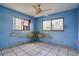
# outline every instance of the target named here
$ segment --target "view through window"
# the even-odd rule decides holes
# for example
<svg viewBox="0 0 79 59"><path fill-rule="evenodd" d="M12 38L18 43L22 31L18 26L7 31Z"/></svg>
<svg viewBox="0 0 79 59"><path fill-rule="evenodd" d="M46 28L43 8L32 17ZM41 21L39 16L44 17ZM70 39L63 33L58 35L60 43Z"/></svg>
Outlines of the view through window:
<svg viewBox="0 0 79 59"><path fill-rule="evenodd" d="M43 21L43 30L52 30L59 31L63 31L64 30L63 25L64 27L63 20L65 18L59 18L55 19Z"/></svg>
<svg viewBox="0 0 79 59"><path fill-rule="evenodd" d="M22 19L20 18L14 17L13 20L13 30L21 30L25 31L30 30L31 22L31 20Z"/></svg>

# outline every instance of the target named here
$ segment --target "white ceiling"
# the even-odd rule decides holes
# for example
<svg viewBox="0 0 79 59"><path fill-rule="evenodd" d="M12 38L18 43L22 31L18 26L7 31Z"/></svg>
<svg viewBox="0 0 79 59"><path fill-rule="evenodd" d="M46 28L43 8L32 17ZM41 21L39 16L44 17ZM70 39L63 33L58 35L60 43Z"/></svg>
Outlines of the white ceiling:
<svg viewBox="0 0 79 59"><path fill-rule="evenodd" d="M43 6L40 7L45 10L46 9L52 8L50 9L52 10L45 12L43 13L47 15L51 14L64 11L71 9L76 8L79 6L79 4L75 3L39 3ZM9 8L23 13L31 16L35 16L35 12L34 14L35 10L33 7L34 4L35 6L35 3L3 3L1 4L0 5L1 5Z"/></svg>

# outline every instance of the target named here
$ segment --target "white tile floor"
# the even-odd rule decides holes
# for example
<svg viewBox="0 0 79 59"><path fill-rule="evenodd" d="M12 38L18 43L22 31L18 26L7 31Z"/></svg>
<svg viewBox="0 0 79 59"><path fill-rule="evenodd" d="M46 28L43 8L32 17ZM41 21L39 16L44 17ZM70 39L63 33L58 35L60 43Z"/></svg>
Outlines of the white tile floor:
<svg viewBox="0 0 79 59"><path fill-rule="evenodd" d="M77 51L72 49L68 48L62 46L52 45L45 43L40 42L37 42L33 43L29 43L17 46L17 47L10 48L1 50L0 52L0 56L77 56Z"/></svg>

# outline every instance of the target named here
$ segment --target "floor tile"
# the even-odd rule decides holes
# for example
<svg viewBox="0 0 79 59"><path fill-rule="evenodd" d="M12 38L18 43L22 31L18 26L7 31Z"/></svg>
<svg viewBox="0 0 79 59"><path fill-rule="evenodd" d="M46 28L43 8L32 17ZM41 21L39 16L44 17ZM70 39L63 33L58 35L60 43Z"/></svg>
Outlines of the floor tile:
<svg viewBox="0 0 79 59"><path fill-rule="evenodd" d="M19 49L17 50L12 50L17 53L21 51L23 51Z"/></svg>
<svg viewBox="0 0 79 59"><path fill-rule="evenodd" d="M25 48L21 50L23 50L23 51L27 52L32 50L33 49Z"/></svg>
<svg viewBox="0 0 79 59"><path fill-rule="evenodd" d="M4 49L3 51L2 49L2 54L6 54L12 51L11 49Z"/></svg>
<svg viewBox="0 0 79 59"><path fill-rule="evenodd" d="M48 52L47 56L56 56L58 52L58 50L52 50L52 49Z"/></svg>
<svg viewBox="0 0 79 59"><path fill-rule="evenodd" d="M1 51L0 52L0 56L2 56Z"/></svg>
<svg viewBox="0 0 79 59"><path fill-rule="evenodd" d="M20 49L23 49L26 50L31 48L25 46L24 48L20 47Z"/></svg>
<svg viewBox="0 0 79 59"><path fill-rule="evenodd" d="M16 53L18 53L22 51L20 48L16 47L11 49Z"/></svg>
<svg viewBox="0 0 79 59"><path fill-rule="evenodd" d="M26 48L24 47L26 46L23 45L19 46L19 48Z"/></svg>
<svg viewBox="0 0 79 59"><path fill-rule="evenodd" d="M16 52L15 51L16 55L21 56L26 53L23 51L19 51L21 52Z"/></svg>
<svg viewBox="0 0 79 59"><path fill-rule="evenodd" d="M41 49L44 49L46 47L41 46L37 48Z"/></svg>
<svg viewBox="0 0 79 59"><path fill-rule="evenodd" d="M33 50L35 50L35 51L39 52L43 50L44 49L37 48Z"/></svg>
<svg viewBox="0 0 79 59"><path fill-rule="evenodd" d="M20 56L32 56L27 53L24 54Z"/></svg>
<svg viewBox="0 0 79 59"><path fill-rule="evenodd" d="M48 46L45 46L45 48L52 48L54 47L50 45L46 45Z"/></svg>
<svg viewBox="0 0 79 59"><path fill-rule="evenodd" d="M32 56L33 56L37 54L37 51L33 50L26 52L31 55Z"/></svg>
<svg viewBox="0 0 79 59"><path fill-rule="evenodd" d="M52 50L54 51L58 51L61 47L53 47Z"/></svg>
<svg viewBox="0 0 79 59"><path fill-rule="evenodd" d="M72 49L68 49L68 55L71 56L77 56L77 51Z"/></svg>
<svg viewBox="0 0 79 59"><path fill-rule="evenodd" d="M56 56L56 54L54 53L49 52L46 56Z"/></svg>
<svg viewBox="0 0 79 59"><path fill-rule="evenodd" d="M61 48L57 55L60 56L67 56L68 54L67 48Z"/></svg>
<svg viewBox="0 0 79 59"><path fill-rule="evenodd" d="M16 56L16 54L14 52L10 52L6 54L5 53L2 55L7 56Z"/></svg>
<svg viewBox="0 0 79 59"><path fill-rule="evenodd" d="M44 50L40 51L38 54L37 52L37 56L43 56L48 55L46 54L50 51L48 50Z"/></svg>

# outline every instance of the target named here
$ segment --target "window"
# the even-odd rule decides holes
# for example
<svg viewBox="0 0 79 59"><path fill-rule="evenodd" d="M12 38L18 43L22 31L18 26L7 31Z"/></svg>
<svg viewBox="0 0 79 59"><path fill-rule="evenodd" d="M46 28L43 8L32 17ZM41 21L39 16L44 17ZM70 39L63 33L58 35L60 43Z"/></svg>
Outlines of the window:
<svg viewBox="0 0 79 59"><path fill-rule="evenodd" d="M63 18L59 19L52 20L52 30L63 30Z"/></svg>
<svg viewBox="0 0 79 59"><path fill-rule="evenodd" d="M49 21L43 21L43 30L51 30L51 20L47 20Z"/></svg>
<svg viewBox="0 0 79 59"><path fill-rule="evenodd" d="M31 22L31 20L26 20L19 18L14 17L13 20L13 30L24 30L22 31L30 30Z"/></svg>
<svg viewBox="0 0 79 59"><path fill-rule="evenodd" d="M63 19L65 18L59 18L50 20L46 21L43 21L43 30L50 30L59 31L63 31L64 30L63 27Z"/></svg>

